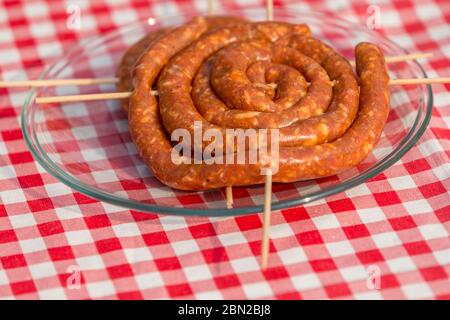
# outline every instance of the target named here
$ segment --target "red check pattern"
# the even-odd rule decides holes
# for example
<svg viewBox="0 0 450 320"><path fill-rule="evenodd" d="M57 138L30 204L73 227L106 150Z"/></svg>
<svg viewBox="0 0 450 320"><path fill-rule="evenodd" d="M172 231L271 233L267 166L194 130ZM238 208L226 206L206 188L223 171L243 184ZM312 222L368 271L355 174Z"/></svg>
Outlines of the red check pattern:
<svg viewBox="0 0 450 320"><path fill-rule="evenodd" d="M417 145L398 163L370 181L353 189L307 206L274 212L272 217L270 267L262 273L258 264L261 241L261 217L257 215L223 219L161 216L130 211L91 199L70 189L57 181L36 164L27 149L20 128L20 107L26 91L0 89L0 298L42 299L74 299L103 298L110 299L204 298L235 299L255 298L300 299L345 298L370 299L450 299L450 195L450 129L449 85L437 85L433 87L435 102L431 123ZM75 31L66 28L67 13L64 1L3 1L0 5L0 79L36 78L43 68L63 54L64 50L85 37L102 33L124 24L153 15L181 14L184 9L206 11L206 1L90 1L74 0L81 8L84 22L81 30ZM450 3L446 0L381 2L382 33L412 52L423 51L434 53L434 58L422 64L431 77L450 75ZM310 1L276 1L277 6L337 12L342 16L365 24L367 8L372 1ZM221 1L219 5L226 8L240 8L244 1ZM257 4L265 1L245 1Z"/></svg>

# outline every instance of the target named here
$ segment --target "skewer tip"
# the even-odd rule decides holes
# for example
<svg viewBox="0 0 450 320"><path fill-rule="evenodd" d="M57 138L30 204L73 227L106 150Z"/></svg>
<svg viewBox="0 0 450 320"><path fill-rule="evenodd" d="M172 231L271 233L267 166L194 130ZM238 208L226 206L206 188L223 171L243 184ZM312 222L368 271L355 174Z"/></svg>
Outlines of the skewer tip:
<svg viewBox="0 0 450 320"><path fill-rule="evenodd" d="M228 209L234 208L233 207L233 199L232 188L231 186L227 186L226 189L226 204Z"/></svg>
<svg viewBox="0 0 450 320"><path fill-rule="evenodd" d="M268 259L270 246L269 231L270 227L271 207L272 183L272 173L269 168L266 173L265 188L264 208L263 223L263 230L261 250L261 267L262 271L266 270L268 265Z"/></svg>

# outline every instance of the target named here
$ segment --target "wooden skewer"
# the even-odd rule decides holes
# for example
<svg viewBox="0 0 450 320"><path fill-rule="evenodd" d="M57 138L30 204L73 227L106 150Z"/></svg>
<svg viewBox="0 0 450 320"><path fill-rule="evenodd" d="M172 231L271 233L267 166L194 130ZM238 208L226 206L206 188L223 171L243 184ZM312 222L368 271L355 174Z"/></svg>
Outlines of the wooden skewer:
<svg viewBox="0 0 450 320"><path fill-rule="evenodd" d="M64 79L42 80L31 80L9 81L0 81L0 88L15 87L41 87L56 86L79 85L86 85L109 84L114 84L118 82L118 78L110 77L105 78L86 78Z"/></svg>
<svg viewBox="0 0 450 320"><path fill-rule="evenodd" d="M269 246L269 235L271 212L271 206L272 184L272 173L269 168L266 173L265 187L264 202L263 225L263 229L261 251L261 266L262 270L266 269L268 264Z"/></svg>
<svg viewBox="0 0 450 320"><path fill-rule="evenodd" d="M450 77L443 77L441 78L427 78L407 79L391 79L389 83L391 85L404 85L425 84L441 84L450 83Z"/></svg>
<svg viewBox="0 0 450 320"><path fill-rule="evenodd" d="M386 56L384 61L388 64L402 62L406 61L415 60L423 58L431 58L433 55L433 53L414 53L410 54L394 56ZM356 65L355 61L349 61L352 66Z"/></svg>
<svg viewBox="0 0 450 320"><path fill-rule="evenodd" d="M208 7L208 15L213 15L215 11L214 2L214 0L209 0L207 1Z"/></svg>
<svg viewBox="0 0 450 320"><path fill-rule="evenodd" d="M233 201L232 186L227 186L226 189L226 204L229 209L233 207Z"/></svg>
<svg viewBox="0 0 450 320"><path fill-rule="evenodd" d="M80 85L88 85L111 84L116 84L119 80L118 78L110 77L106 77L104 78L85 78L63 79L39 80L22 80L0 81L0 88L28 87L38 87L57 86ZM413 53L413 54L394 56L387 56L385 59L387 63L394 63L411 60L415 60L421 58L429 58L434 55L431 53ZM355 65L354 61L349 62L353 65Z"/></svg>
<svg viewBox="0 0 450 320"><path fill-rule="evenodd" d="M395 56L387 56L385 59L386 63L393 63L411 60L414 60L422 58L431 58L433 55L433 53L414 53L412 54L401 55Z"/></svg>
<svg viewBox="0 0 450 320"><path fill-rule="evenodd" d="M111 93L85 94L83 95L57 96L41 97L37 97L35 101L38 104L52 103L75 102L85 101L106 100L125 99L131 96L132 92L113 92ZM430 84L439 84L450 83L450 77L445 78L438 78L396 79L391 79L389 83L391 85L407 85ZM151 94L155 96L159 94L156 90L152 90Z"/></svg>
<svg viewBox="0 0 450 320"><path fill-rule="evenodd" d="M56 96L42 97L37 97L35 101L38 104L56 103L69 102L92 101L100 100L121 99L125 99L130 97L132 93L130 92L114 92L110 93L86 94L80 95Z"/></svg>
<svg viewBox="0 0 450 320"><path fill-rule="evenodd" d="M232 186L228 186L225 188L226 198L226 205L228 209L234 208L233 207L233 197ZM208 15L210 16L214 14L215 13L214 0L209 0L207 1L208 7Z"/></svg>
<svg viewBox="0 0 450 320"><path fill-rule="evenodd" d="M266 17L268 21L272 21L274 16L273 13L273 0L266 0L266 6L267 4L266 11Z"/></svg>
<svg viewBox="0 0 450 320"><path fill-rule="evenodd" d="M270 168L266 170L265 190L264 197L263 227L262 239L261 248L261 268L263 271L266 270L268 263L269 250L270 242L269 233L270 229L271 207L272 183L272 172ZM266 11L267 15L267 20L272 21L273 19L273 0L266 0L267 7Z"/></svg>
<svg viewBox="0 0 450 320"><path fill-rule="evenodd" d="M79 95L57 96L41 97L37 97L35 101L38 104L63 103L66 102L96 101L101 100L110 100L125 99L129 98L132 94L132 92L114 92L110 93L106 93L88 94ZM155 96L158 95L158 92L152 89L151 94Z"/></svg>

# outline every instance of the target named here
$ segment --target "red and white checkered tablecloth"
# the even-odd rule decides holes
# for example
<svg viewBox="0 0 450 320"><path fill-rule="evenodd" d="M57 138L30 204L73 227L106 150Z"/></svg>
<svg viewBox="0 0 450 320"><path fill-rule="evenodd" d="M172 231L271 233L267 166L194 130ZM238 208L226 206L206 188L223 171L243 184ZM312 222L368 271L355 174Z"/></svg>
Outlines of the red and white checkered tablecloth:
<svg viewBox="0 0 450 320"><path fill-rule="evenodd" d="M139 213L93 200L63 185L38 166L27 149L20 128L20 108L27 91L0 89L0 298L35 298L83 299L90 298L155 299L159 298L290 299L339 298L400 299L431 298L450 299L450 195L450 85L434 85L435 104L430 125L416 146L395 165L363 185L306 206L274 212L272 216L270 267L263 273L259 266L259 250L261 243L261 215L252 215L236 218L188 218ZM16 79L36 78L43 68L62 55L65 49L82 39L152 15L180 14L186 8L205 12L206 1L129 1L123 0L7 1L0 2L0 79ZM432 52L435 57L422 63L430 77L450 76L450 0L349 1L310 0L306 1L275 1L278 6L337 12L343 17L365 24L368 5L377 4L381 9L382 33L412 52ZM80 30L68 30L66 6L76 3L81 9L83 25ZM264 5L264 1L221 1L220 6L233 8L252 3ZM77 274L81 276L81 286L76 285Z"/></svg>

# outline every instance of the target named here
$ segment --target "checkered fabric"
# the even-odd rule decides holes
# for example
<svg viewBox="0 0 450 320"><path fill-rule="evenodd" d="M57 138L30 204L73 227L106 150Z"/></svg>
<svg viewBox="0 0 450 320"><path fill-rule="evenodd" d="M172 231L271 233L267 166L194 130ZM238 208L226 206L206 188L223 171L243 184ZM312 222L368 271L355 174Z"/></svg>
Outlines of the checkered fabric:
<svg viewBox="0 0 450 320"><path fill-rule="evenodd" d="M259 214L225 219L163 216L130 211L94 200L72 190L52 177L34 162L25 145L20 127L20 110L26 91L0 89L0 298L43 299L87 299L91 298L122 299L194 298L243 299L320 299L325 298L414 299L425 298L450 299L450 197L448 191L450 187L450 101L450 85L434 85L435 102L431 122L423 137L398 163L368 182L348 191L308 205L274 212L272 218L269 268L263 273L259 266L262 222ZM97 35L144 17L181 14L185 9L206 11L206 1L134 1L118 0L92 1L82 0L56 1L1 1L0 6L0 79L32 79L76 42L90 35ZM446 0L389 1L309 0L275 2L279 7L338 12L342 17L365 24L368 6L375 3L381 8L382 33L410 51L432 52L435 56L422 64L430 77L450 75L450 2ZM83 22L81 30L71 30L66 27L68 7L73 3L81 8ZM264 5L264 1L221 1L217 6L235 9L250 3Z"/></svg>

